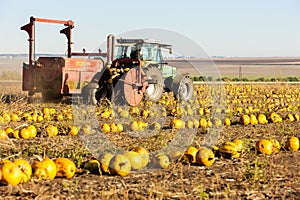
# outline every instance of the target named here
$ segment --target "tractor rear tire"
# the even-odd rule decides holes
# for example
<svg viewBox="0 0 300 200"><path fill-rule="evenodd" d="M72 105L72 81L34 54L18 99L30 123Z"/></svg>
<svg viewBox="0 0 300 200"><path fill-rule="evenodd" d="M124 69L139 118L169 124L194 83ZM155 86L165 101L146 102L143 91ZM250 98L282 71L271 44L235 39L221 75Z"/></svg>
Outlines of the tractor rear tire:
<svg viewBox="0 0 300 200"><path fill-rule="evenodd" d="M147 76L147 79L151 79L156 81L158 83L149 84L145 92L145 97L146 99L151 101L156 102L161 99L163 93L164 87L164 80L162 74L162 73L158 68L154 67L150 67L145 69L144 70Z"/></svg>
<svg viewBox="0 0 300 200"><path fill-rule="evenodd" d="M172 86L172 91L173 89L174 94L178 100L183 101L187 101L192 99L193 97L194 92L194 88L192 80L186 75L178 75L174 78Z"/></svg>

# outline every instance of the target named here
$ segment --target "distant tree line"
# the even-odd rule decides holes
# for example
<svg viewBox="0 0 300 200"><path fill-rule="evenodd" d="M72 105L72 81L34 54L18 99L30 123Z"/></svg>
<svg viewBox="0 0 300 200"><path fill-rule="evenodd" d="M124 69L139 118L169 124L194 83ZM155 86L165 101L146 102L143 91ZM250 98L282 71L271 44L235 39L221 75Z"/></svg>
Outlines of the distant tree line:
<svg viewBox="0 0 300 200"><path fill-rule="evenodd" d="M22 78L21 73L16 71L4 71L0 73L0 80L21 80Z"/></svg>
<svg viewBox="0 0 300 200"><path fill-rule="evenodd" d="M235 77L236 78L227 78L229 77L218 78L214 79L213 77L209 76L208 77L204 76L194 76L192 77L193 81L204 81L202 82L210 81L214 81L235 82L241 81L242 82L254 81L255 82L298 82L300 81L299 77L295 77L277 78L267 78L261 77L256 79L250 80L248 78L244 78L240 79Z"/></svg>

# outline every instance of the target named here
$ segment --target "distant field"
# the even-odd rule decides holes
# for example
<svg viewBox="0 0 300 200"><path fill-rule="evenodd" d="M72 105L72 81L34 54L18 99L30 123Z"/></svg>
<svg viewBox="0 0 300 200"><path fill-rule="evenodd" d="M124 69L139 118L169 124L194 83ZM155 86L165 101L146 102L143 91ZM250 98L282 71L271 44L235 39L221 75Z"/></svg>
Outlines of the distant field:
<svg viewBox="0 0 300 200"><path fill-rule="evenodd" d="M17 58L11 58L13 59L7 58L0 58L0 73L4 71L16 71L21 73L21 69L22 69L23 62L27 62L28 60L29 59L24 57L21 57Z"/></svg>
<svg viewBox="0 0 300 200"><path fill-rule="evenodd" d="M187 60L183 59L175 59L167 60L168 64L174 66L178 68L179 72L187 72L193 75L215 76L219 77L219 76L232 78L239 77L240 68L241 70L242 78L254 79L259 77L272 78L282 78L292 76L300 77L300 57L292 58L279 58L215 58L210 60L208 59L191 59ZM0 57L0 74L4 71L15 71L22 74L22 63L27 61L27 57L17 57L19 58L5 59Z"/></svg>
<svg viewBox="0 0 300 200"><path fill-rule="evenodd" d="M168 64L177 67L180 72L188 72L192 75L208 75L215 76L219 74L223 77L239 77L239 73L241 68L242 78L257 78L261 77L270 78L274 77L277 78L282 78L290 76L296 76L296 77L300 75L300 58L220 58L211 60L203 59L180 60L178 59L168 60Z"/></svg>

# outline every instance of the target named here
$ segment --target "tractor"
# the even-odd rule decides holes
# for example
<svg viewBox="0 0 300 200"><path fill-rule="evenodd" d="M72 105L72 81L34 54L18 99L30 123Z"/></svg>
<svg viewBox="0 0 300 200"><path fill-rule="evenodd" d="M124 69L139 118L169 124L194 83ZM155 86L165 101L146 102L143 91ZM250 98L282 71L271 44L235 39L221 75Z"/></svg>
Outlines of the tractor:
<svg viewBox="0 0 300 200"><path fill-rule="evenodd" d="M35 93L42 93L43 99L60 99L64 96L80 96L85 103L96 104L103 98L107 98L112 102L116 104L125 104L133 106L137 106L144 98L156 102L161 98L164 91L173 91L176 98L185 101L192 99L194 91L193 88L193 83L188 74L178 74L175 67L169 66L163 59L163 50L168 50L172 54L172 46L155 40L143 39L116 39L114 35L107 36L107 53L88 53L84 51L81 53L75 53L71 51L71 34L74 27L74 21L55 20L31 17L29 23L21 27L21 30L25 30L29 36L29 64L23 63L23 90L28 92L30 100ZM57 23L67 26L59 32L65 34L68 41L68 54L66 58L62 56L52 57L39 57L36 61L34 58L34 30L35 22ZM80 58L81 55L89 58ZM106 57L106 62L102 59Z"/></svg>
<svg viewBox="0 0 300 200"><path fill-rule="evenodd" d="M145 98L156 103L161 98L164 91L173 91L176 98L185 101L192 99L194 91L193 88L193 83L187 74L177 74L176 68L168 65L163 59L162 53L164 49L169 51L170 55L172 52L172 46L168 44L163 44L156 40L144 39L125 39L121 38L116 40L114 48L116 48L117 52L116 58L112 62L107 64L107 68L105 69L107 72L99 82L98 88L95 92L95 101L99 101L101 97L108 97L113 103L120 104L128 104L132 106L136 106Z"/></svg>

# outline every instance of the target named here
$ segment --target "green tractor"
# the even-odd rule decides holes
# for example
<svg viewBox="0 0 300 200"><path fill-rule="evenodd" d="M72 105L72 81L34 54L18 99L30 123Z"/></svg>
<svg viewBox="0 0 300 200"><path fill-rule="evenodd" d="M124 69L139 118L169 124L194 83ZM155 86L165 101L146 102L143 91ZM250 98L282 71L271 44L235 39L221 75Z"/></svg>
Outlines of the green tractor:
<svg viewBox="0 0 300 200"><path fill-rule="evenodd" d="M155 102L162 98L163 91L173 91L176 98L181 101L187 101L193 98L194 89L193 87L193 83L188 74L177 74L176 68L168 65L163 59L162 52L164 50L168 50L171 55L172 51L172 46L167 44L163 44L158 41L145 39L117 39L113 43L112 53L114 52L114 48L117 48L115 59L112 61L108 60L106 67L104 67L99 83L99 86L96 92L95 99L97 102L103 97L109 98L113 103L120 104L128 104L132 106L136 106L145 98L148 100Z"/></svg>

